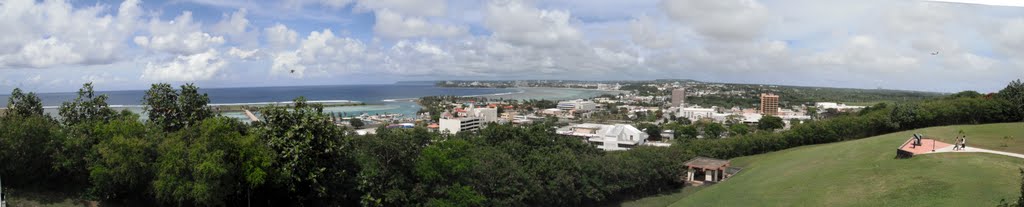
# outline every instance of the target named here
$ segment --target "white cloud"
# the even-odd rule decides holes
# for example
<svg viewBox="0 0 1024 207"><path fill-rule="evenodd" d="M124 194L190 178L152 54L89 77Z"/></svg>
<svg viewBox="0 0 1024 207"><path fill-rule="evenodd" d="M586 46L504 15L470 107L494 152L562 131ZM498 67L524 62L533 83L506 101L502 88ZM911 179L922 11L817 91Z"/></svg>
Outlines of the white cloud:
<svg viewBox="0 0 1024 207"><path fill-rule="evenodd" d="M630 26L631 28L632 41L645 47L650 48L666 48L675 44L675 38L670 31L664 31L664 27L656 22L652 18L645 15L637 18L632 21Z"/></svg>
<svg viewBox="0 0 1024 207"><path fill-rule="evenodd" d="M61 65L104 64L118 60L118 51L122 50L122 41L133 32L140 11L137 1L125 1L119 6L117 15L113 16L104 12L104 7L100 6L77 8L63 1L49 1L39 2L28 0L11 0L0 4L0 29L3 33L0 37L0 68L44 68Z"/></svg>
<svg viewBox="0 0 1024 207"><path fill-rule="evenodd" d="M185 11L173 20L166 22L161 21L155 18L149 22L149 36L136 36L133 41L141 47L157 51L183 55L190 55L204 52L211 48L221 45L225 42L223 36L214 36L201 30L201 24L197 22L193 22L191 12Z"/></svg>
<svg viewBox="0 0 1024 207"><path fill-rule="evenodd" d="M521 1L513 0L499 0L487 5L487 15L485 19L485 26L492 30L493 36L500 40L506 41L515 44L523 44L537 46L551 46L563 43L570 43L579 41L582 36L578 30L570 24L571 17L569 12L565 11L553 11L537 9Z"/></svg>
<svg viewBox="0 0 1024 207"><path fill-rule="evenodd" d="M732 41L737 40L751 40L760 37L766 24L771 23L774 18L766 8L755 0L717 0L713 1L697 0L664 0L660 5L663 11L675 20L686 24L700 34L707 38Z"/></svg>
<svg viewBox="0 0 1024 207"><path fill-rule="evenodd" d="M874 38L869 36L852 36L842 47L836 48L834 50L816 54L807 58L807 64L821 66L827 68L836 69L840 68L850 70L870 70L864 72L886 72L903 71L919 67L920 61L916 58L902 55L899 51L896 51L886 48Z"/></svg>
<svg viewBox="0 0 1024 207"><path fill-rule="evenodd" d="M252 47L258 46L258 40L259 34L257 30L250 30L251 26L250 22L246 17L248 11L244 8L234 12L230 15L224 14L220 22L213 25L211 31L216 34L226 35L233 42L246 45Z"/></svg>
<svg viewBox="0 0 1024 207"><path fill-rule="evenodd" d="M387 9L375 11L376 21L373 29L376 34L386 37L393 38L428 37L453 37L465 34L467 32L466 28L449 25L437 24L429 22L425 19L416 17L404 17L400 14Z"/></svg>
<svg viewBox="0 0 1024 207"><path fill-rule="evenodd" d="M432 17L444 15L447 9L447 0L288 0L284 2L285 7L296 9L300 9L309 5L320 5L335 9L343 8L353 3L359 9L366 11L391 10L402 14L416 16L425 16Z"/></svg>
<svg viewBox="0 0 1024 207"><path fill-rule="evenodd" d="M353 0L286 0L282 1L283 5L288 8L299 9L306 6L306 5L313 4L321 5L336 9L345 7L347 5L353 2Z"/></svg>
<svg viewBox="0 0 1024 207"><path fill-rule="evenodd" d="M996 42L995 46L1002 52L1007 55L1012 56L1020 57L1024 56L1024 18L1016 18L1007 20L999 27L998 32L994 34L994 39Z"/></svg>
<svg viewBox="0 0 1024 207"><path fill-rule="evenodd" d="M245 50L240 49L232 46L228 52L229 55L245 60L246 59L258 59L259 57L258 55L259 49Z"/></svg>
<svg viewBox="0 0 1024 207"><path fill-rule="evenodd" d="M211 49L204 52L187 55L179 55L174 59L164 63L155 63L151 62L146 65L142 78L147 80L168 81L193 81L208 80L214 78L228 63L220 57L217 51Z"/></svg>
<svg viewBox="0 0 1024 207"><path fill-rule="evenodd" d="M298 36L297 32L288 28L284 25L279 23L272 26L264 29L265 37L267 42L271 48L279 49L294 45L296 43Z"/></svg>
<svg viewBox="0 0 1024 207"><path fill-rule="evenodd" d="M406 15L419 16L440 16L444 15L447 9L447 0L359 0L358 5L362 8L378 11L381 10L389 10Z"/></svg>
<svg viewBox="0 0 1024 207"><path fill-rule="evenodd" d="M304 40L296 50L292 51L280 52L273 55L273 61L271 69L271 74L282 74L301 78L309 72L322 73L326 75L351 73L363 71L368 62L370 63L379 61L379 55L369 51L364 43L359 40L347 37L337 37L330 29L326 29L321 32L314 31Z"/></svg>

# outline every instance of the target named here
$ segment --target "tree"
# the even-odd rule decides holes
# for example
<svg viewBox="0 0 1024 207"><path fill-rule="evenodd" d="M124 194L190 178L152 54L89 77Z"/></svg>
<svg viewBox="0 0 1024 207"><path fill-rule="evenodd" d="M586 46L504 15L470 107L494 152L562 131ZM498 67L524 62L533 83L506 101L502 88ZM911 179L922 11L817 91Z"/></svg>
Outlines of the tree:
<svg viewBox="0 0 1024 207"><path fill-rule="evenodd" d="M692 124L692 122L689 118L685 117L679 117L677 121L678 122L681 124L688 125Z"/></svg>
<svg viewBox="0 0 1024 207"><path fill-rule="evenodd" d="M703 130L705 138L718 138L720 137L722 133L726 131L726 128L721 124L714 122L703 122L701 125L703 126Z"/></svg>
<svg viewBox="0 0 1024 207"><path fill-rule="evenodd" d="M231 198L237 198L243 189L253 189L263 184L270 164L270 150L260 143L254 142L255 136L243 136L244 126L233 118L219 117L204 120L198 127L186 128L171 135L158 146L159 156L156 161L155 178L153 182L153 191L158 200L179 205L187 204L209 206L223 206Z"/></svg>
<svg viewBox="0 0 1024 207"><path fill-rule="evenodd" d="M661 137L661 133L662 129L658 125L647 123L643 123L639 125L640 129L644 130L645 133L649 135L649 139L655 140L659 140L663 137Z"/></svg>
<svg viewBox="0 0 1024 207"><path fill-rule="evenodd" d="M95 132L101 141L94 147L95 151L89 163L89 177L92 184L90 191L96 196L106 199L143 196L149 190L149 185L152 180L153 161L156 157L156 151L154 145L155 137L161 135L155 134L144 125L136 120L122 118L96 127Z"/></svg>
<svg viewBox="0 0 1024 207"><path fill-rule="evenodd" d="M420 198L409 189L414 189L418 181L414 171L416 160L422 149L439 135L435 133L428 133L425 128L419 127L412 130L382 128L375 134L362 139L354 139L355 143L356 159L359 165L358 182L358 188L363 194L359 203L364 206L406 206L416 204Z"/></svg>
<svg viewBox="0 0 1024 207"><path fill-rule="evenodd" d="M760 130L771 131L778 129L782 129L785 125L781 117L766 115L759 119L758 124L758 129Z"/></svg>
<svg viewBox="0 0 1024 207"><path fill-rule="evenodd" d="M474 160L470 155L472 147L469 142L462 140L449 140L425 147L416 161L415 168L415 173L422 181L430 186L427 190L427 206L480 206L485 198L477 192L464 184L466 181L459 179L464 174L469 173L475 164Z"/></svg>
<svg viewBox="0 0 1024 207"><path fill-rule="evenodd" d="M6 116L0 117L0 164L0 175L3 175L3 184L13 186L39 186L43 183L52 181L52 160L51 155L55 149L52 144L59 140L63 135L58 124L48 117L34 115L32 116ZM54 180L54 184L61 183Z"/></svg>
<svg viewBox="0 0 1024 207"><path fill-rule="evenodd" d="M36 115L40 116L43 115L43 109L41 99L32 92L27 93L23 93L20 88L14 88L8 100L7 107L6 115L23 116L31 116Z"/></svg>
<svg viewBox="0 0 1024 207"><path fill-rule="evenodd" d="M749 133L749 127L745 124L734 124L730 126L729 125L729 130L732 135L736 136L741 135L745 135Z"/></svg>
<svg viewBox="0 0 1024 207"><path fill-rule="evenodd" d="M803 123L803 121L799 119L795 118L791 118L789 121L789 122L791 126L791 128L799 125Z"/></svg>
<svg viewBox="0 0 1024 207"><path fill-rule="evenodd" d="M805 109L807 110L806 114L812 118L810 119L816 119L818 115L818 111L817 107L812 106L809 106Z"/></svg>
<svg viewBox="0 0 1024 207"><path fill-rule="evenodd" d="M295 99L292 107L269 106L260 109L263 115L264 121L255 126L254 131L276 154L271 169L276 169L275 174L280 177L279 184L289 192L290 200L302 203L317 201L353 201L359 196L353 195L354 184L354 166L350 153L350 140L344 136L344 130L328 121L323 111L323 106L319 104L308 104L303 96Z"/></svg>
<svg viewBox="0 0 1024 207"><path fill-rule="evenodd" d="M104 95L95 96L93 89L92 83L85 83L78 92L78 97L72 102L64 102L59 108L59 114L62 118L64 124L69 126L78 124L82 122L91 121L104 121L112 119L115 114L116 114L114 110L110 109L106 101L108 97L104 93Z"/></svg>
<svg viewBox="0 0 1024 207"><path fill-rule="evenodd" d="M212 109L208 106L209 100L207 94L199 94L198 88L192 84L181 85L181 91L175 91L169 84L163 83L158 84L153 84L150 89L146 91L144 98L145 107L150 121L160 126L166 131L175 131L179 129L197 124L203 120L213 116Z"/></svg>
<svg viewBox="0 0 1024 207"><path fill-rule="evenodd" d="M357 128L357 129L362 127L365 125L363 121L361 119L357 118L351 118L349 121L350 125L355 128Z"/></svg>
<svg viewBox="0 0 1024 207"><path fill-rule="evenodd" d="M965 91L959 92L957 93L949 96L946 98L978 98L983 96L983 95L975 91L969 90Z"/></svg>
<svg viewBox="0 0 1024 207"><path fill-rule="evenodd" d="M890 113L890 118L892 125L891 127L894 129L908 129L914 127L915 122L918 115L917 109L919 105L913 104L896 104L892 111Z"/></svg>
<svg viewBox="0 0 1024 207"><path fill-rule="evenodd" d="M1019 78L1018 80L1012 81L1003 89L998 92L997 97L1008 101L1016 106L1016 110L1017 116L1024 114L1024 82L1023 84Z"/></svg>

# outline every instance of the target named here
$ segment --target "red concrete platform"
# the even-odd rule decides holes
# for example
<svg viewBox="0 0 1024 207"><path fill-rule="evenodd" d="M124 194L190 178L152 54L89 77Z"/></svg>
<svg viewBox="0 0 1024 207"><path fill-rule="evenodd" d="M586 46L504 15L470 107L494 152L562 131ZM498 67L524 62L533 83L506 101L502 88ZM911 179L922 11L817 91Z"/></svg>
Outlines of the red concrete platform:
<svg viewBox="0 0 1024 207"><path fill-rule="evenodd" d="M931 139L925 138L921 140L922 146L913 146L912 143L914 139L912 138L904 143L899 149L909 152L916 155L917 154L932 152L936 149L940 149L946 147L953 145Z"/></svg>

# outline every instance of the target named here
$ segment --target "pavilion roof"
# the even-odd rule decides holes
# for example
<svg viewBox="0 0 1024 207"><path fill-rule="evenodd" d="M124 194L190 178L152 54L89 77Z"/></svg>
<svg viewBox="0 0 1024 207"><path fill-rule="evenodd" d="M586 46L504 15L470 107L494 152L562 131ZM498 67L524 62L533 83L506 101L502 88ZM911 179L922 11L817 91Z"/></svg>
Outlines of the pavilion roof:
<svg viewBox="0 0 1024 207"><path fill-rule="evenodd" d="M725 160L703 157L696 157L684 163L687 167L706 169L723 169L729 166L729 160Z"/></svg>

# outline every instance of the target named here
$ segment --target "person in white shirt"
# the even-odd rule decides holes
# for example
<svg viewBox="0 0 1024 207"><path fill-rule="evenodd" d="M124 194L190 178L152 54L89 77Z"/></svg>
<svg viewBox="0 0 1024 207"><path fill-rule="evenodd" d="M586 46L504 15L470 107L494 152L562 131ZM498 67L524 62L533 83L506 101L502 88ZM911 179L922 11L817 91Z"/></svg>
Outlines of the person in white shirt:
<svg viewBox="0 0 1024 207"><path fill-rule="evenodd" d="M966 136L963 136L961 139L960 144L961 144L960 148L961 150L965 150L966 148Z"/></svg>

